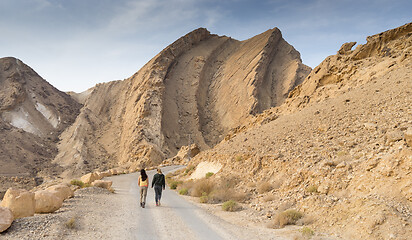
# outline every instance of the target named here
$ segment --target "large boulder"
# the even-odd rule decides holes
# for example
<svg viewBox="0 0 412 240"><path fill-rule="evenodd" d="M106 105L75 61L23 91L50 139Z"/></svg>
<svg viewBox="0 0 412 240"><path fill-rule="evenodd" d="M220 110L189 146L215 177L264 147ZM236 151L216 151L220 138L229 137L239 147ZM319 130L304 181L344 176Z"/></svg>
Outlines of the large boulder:
<svg viewBox="0 0 412 240"><path fill-rule="evenodd" d="M5 207L10 209L13 214L14 218L15 219L29 216L33 216L35 212L35 194L26 190L9 188L6 192L4 197L0 205L0 206Z"/></svg>
<svg viewBox="0 0 412 240"><path fill-rule="evenodd" d="M99 179L103 179L101 178L112 176L111 172L109 171L111 170L106 170L108 171L100 172L99 175Z"/></svg>
<svg viewBox="0 0 412 240"><path fill-rule="evenodd" d="M99 179L99 175L95 173L89 173L87 174L83 176L82 176L80 180L85 183L87 184L91 184L94 181Z"/></svg>
<svg viewBox="0 0 412 240"><path fill-rule="evenodd" d="M0 233L8 229L11 225L14 219L13 216L13 214L10 209L4 207L0 207Z"/></svg>
<svg viewBox="0 0 412 240"><path fill-rule="evenodd" d="M50 213L54 212L60 208L61 208L63 201L61 197L59 192L55 191L41 190L35 192L35 212L38 213Z"/></svg>
<svg viewBox="0 0 412 240"><path fill-rule="evenodd" d="M116 169L111 169L109 170L112 175L115 175L119 174L119 171Z"/></svg>
<svg viewBox="0 0 412 240"><path fill-rule="evenodd" d="M63 202L66 199L70 198L74 196L74 192L71 188L70 186L63 184L57 184L59 185L54 185L47 188L46 190L50 191L51 192L55 191L57 196L62 199Z"/></svg>
<svg viewBox="0 0 412 240"><path fill-rule="evenodd" d="M92 185L92 186L104 188L109 190L110 189L112 185L112 181L106 180L97 180L93 182Z"/></svg>

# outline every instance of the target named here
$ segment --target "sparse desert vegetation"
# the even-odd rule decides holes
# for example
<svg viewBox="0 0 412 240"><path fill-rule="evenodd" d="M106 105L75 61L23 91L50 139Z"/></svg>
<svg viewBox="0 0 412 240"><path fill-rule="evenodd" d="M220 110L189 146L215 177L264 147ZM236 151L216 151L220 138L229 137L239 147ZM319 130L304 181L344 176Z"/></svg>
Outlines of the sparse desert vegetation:
<svg viewBox="0 0 412 240"><path fill-rule="evenodd" d="M303 214L300 212L296 210L292 209L288 209L288 210L281 212L277 213L274 218L271 226L274 228L281 228L287 225L292 225L296 224L297 221L303 217Z"/></svg>
<svg viewBox="0 0 412 240"><path fill-rule="evenodd" d="M222 210L232 212L236 211L240 209L240 207L237 202L233 201L234 200L230 200L225 202L222 204Z"/></svg>

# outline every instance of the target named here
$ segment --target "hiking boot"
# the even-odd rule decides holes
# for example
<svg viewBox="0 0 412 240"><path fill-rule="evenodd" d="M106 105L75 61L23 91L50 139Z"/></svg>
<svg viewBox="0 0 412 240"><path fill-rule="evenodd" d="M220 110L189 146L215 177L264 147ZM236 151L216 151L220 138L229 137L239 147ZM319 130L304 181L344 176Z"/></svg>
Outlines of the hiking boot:
<svg viewBox="0 0 412 240"><path fill-rule="evenodd" d="M141 207L143 207L142 201L140 204Z"/></svg>
<svg viewBox="0 0 412 240"><path fill-rule="evenodd" d="M142 203L142 208L145 208L145 203Z"/></svg>

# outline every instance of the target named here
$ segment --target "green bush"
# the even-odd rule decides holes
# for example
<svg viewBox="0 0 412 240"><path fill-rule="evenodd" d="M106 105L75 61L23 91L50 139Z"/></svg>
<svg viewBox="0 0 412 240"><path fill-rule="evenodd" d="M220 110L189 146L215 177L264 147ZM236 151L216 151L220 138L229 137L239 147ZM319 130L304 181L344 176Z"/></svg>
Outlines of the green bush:
<svg viewBox="0 0 412 240"><path fill-rule="evenodd" d="M176 181L172 180L168 183L170 188L171 189L175 189L179 186L178 185L182 184L182 181Z"/></svg>
<svg viewBox="0 0 412 240"><path fill-rule="evenodd" d="M205 177L208 178L214 175L214 173L213 172L209 172L205 174Z"/></svg>
<svg viewBox="0 0 412 240"><path fill-rule="evenodd" d="M299 230L302 234L302 236L306 238L310 238L314 235L314 231L311 228L307 227L303 227L303 228Z"/></svg>
<svg viewBox="0 0 412 240"><path fill-rule="evenodd" d="M231 200L224 202L222 205L222 210L227 211L228 211L232 212L238 210L239 208L238 204L234 201L232 200Z"/></svg>
<svg viewBox="0 0 412 240"><path fill-rule="evenodd" d="M185 170L185 174L188 174L194 170L195 166L187 166L187 168Z"/></svg>
<svg viewBox="0 0 412 240"><path fill-rule="evenodd" d="M199 200L201 204L202 203L207 203L209 199L208 195L206 195L208 194L204 192L203 194L202 192L202 195Z"/></svg>
<svg viewBox="0 0 412 240"><path fill-rule="evenodd" d="M183 188L179 190L179 194L182 195L187 195L188 193L188 189L187 188Z"/></svg>
<svg viewBox="0 0 412 240"><path fill-rule="evenodd" d="M78 187L83 188L85 187L85 183L80 180L74 179L72 180L71 180L70 184L73 185L80 186Z"/></svg>
<svg viewBox="0 0 412 240"><path fill-rule="evenodd" d="M306 189L307 192L312 193L317 193L318 191L317 192L318 186L314 185L312 185L307 188Z"/></svg>

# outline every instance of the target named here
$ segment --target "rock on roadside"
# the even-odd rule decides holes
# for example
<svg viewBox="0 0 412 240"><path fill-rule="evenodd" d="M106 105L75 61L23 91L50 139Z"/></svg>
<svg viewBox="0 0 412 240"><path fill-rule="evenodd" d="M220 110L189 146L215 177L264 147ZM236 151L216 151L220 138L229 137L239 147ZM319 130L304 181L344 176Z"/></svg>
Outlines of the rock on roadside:
<svg viewBox="0 0 412 240"><path fill-rule="evenodd" d="M50 191L51 192L55 191L58 197L62 199L62 201L63 201L74 196L74 192L71 188L70 186L63 184L57 184L59 185L54 185L47 188L46 190Z"/></svg>
<svg viewBox="0 0 412 240"><path fill-rule="evenodd" d="M95 187L99 187L104 188L108 190L110 189L112 185L112 181L106 180L97 180L93 182L92 185L93 186Z"/></svg>
<svg viewBox="0 0 412 240"><path fill-rule="evenodd" d="M11 225L14 219L13 218L13 214L9 209L4 207L0 207L0 233L8 229Z"/></svg>
<svg viewBox="0 0 412 240"><path fill-rule="evenodd" d="M59 196L61 194L60 193L56 191L41 190L35 192L35 213L50 213L54 212L59 209L60 209L63 203L63 199Z"/></svg>
<svg viewBox="0 0 412 240"><path fill-rule="evenodd" d="M35 194L26 190L22 189L17 189L9 188L6 192L0 206L5 207L10 209L13 214L14 218L15 219L24 217L33 216L35 212Z"/></svg>
<svg viewBox="0 0 412 240"><path fill-rule="evenodd" d="M87 174L82 176L80 180L86 184L90 184L94 181L99 179L99 178L98 174L94 173L89 173Z"/></svg>

